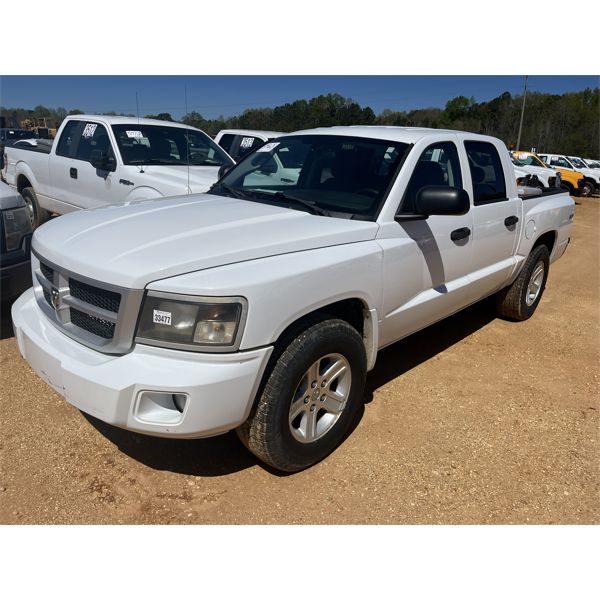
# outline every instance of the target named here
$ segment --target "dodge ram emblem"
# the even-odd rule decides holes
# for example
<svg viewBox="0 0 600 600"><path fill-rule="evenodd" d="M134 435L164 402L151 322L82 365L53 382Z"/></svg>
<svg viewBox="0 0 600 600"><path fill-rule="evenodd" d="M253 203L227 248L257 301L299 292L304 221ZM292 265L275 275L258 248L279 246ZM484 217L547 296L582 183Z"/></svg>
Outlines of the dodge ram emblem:
<svg viewBox="0 0 600 600"><path fill-rule="evenodd" d="M53 288L51 291L51 303L54 308L57 312L60 306L60 297L59 292L58 290Z"/></svg>

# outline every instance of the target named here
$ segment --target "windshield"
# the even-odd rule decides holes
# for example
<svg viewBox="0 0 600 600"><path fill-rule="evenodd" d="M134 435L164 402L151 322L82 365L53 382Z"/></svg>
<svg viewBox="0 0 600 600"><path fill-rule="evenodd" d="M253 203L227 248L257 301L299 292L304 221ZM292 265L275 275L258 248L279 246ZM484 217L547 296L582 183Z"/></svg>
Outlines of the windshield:
<svg viewBox="0 0 600 600"><path fill-rule="evenodd" d="M220 147L203 132L184 128L154 125L133 124L128 125L113 125L112 127L124 164L129 165L188 165L188 146L189 148L189 165L194 166L213 166L217 167L234 164Z"/></svg>
<svg viewBox="0 0 600 600"><path fill-rule="evenodd" d="M405 143L357 137L328 135L298 135L278 139L265 145L246 157L213 187L211 193L238 197L247 200L278 204L284 206L330 216L374 220L392 182L394 176L409 146Z"/></svg>
<svg viewBox="0 0 600 600"><path fill-rule="evenodd" d="M580 168L586 168L586 165L579 159L575 157L568 157L571 162L575 167Z"/></svg>
<svg viewBox="0 0 600 600"><path fill-rule="evenodd" d="M533 166L545 168L548 168L538 157L531 155L518 154L520 155L513 156L513 158L519 166Z"/></svg>

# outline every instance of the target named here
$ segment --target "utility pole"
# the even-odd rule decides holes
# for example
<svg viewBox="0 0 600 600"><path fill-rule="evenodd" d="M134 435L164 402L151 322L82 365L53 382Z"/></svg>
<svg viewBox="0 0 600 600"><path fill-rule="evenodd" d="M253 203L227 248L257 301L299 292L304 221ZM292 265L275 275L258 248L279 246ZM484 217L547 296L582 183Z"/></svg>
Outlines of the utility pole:
<svg viewBox="0 0 600 600"><path fill-rule="evenodd" d="M523 120L524 116L525 104L526 99L527 89L528 76L525 76L525 82L523 100L519 126L517 143L516 146L516 150L520 150L520 144L522 128Z"/></svg>

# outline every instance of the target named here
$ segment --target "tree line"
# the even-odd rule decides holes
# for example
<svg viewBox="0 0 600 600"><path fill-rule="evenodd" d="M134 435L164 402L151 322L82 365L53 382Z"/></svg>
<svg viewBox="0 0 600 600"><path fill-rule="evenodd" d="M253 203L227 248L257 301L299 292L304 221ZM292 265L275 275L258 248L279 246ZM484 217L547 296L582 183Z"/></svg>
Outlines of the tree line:
<svg viewBox="0 0 600 600"><path fill-rule="evenodd" d="M383 110L378 116L370 106L363 107L352 99L336 94L321 95L308 100L298 100L272 108L249 108L236 116L207 119L194 110L183 116L181 122L197 127L213 136L222 129L234 128L268 130L287 132L315 127L341 125L388 125L445 128L492 135L502 139L510 149L516 148L522 97L505 92L492 100L478 103L472 97L458 96L447 102L444 108L424 108L408 111ZM527 94L520 148L597 158L600 151L599 88L588 88L582 91L559 94L532 92ZM80 109L50 108L39 105L32 110L0 107L0 112L13 126L28 118L46 117L50 123L60 124L67 115L83 113ZM168 112L144 117L175 121ZM105 114L128 116L121 113L110 112Z"/></svg>

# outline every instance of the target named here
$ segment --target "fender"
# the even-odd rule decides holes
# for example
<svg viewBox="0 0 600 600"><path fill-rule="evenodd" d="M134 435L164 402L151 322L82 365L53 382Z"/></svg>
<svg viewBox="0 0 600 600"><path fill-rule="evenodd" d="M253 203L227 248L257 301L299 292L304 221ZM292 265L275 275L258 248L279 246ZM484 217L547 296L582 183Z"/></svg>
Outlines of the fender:
<svg viewBox="0 0 600 600"><path fill-rule="evenodd" d="M158 190L150 186L140 186L135 188L126 196L125 204L141 200L164 197L164 195Z"/></svg>

